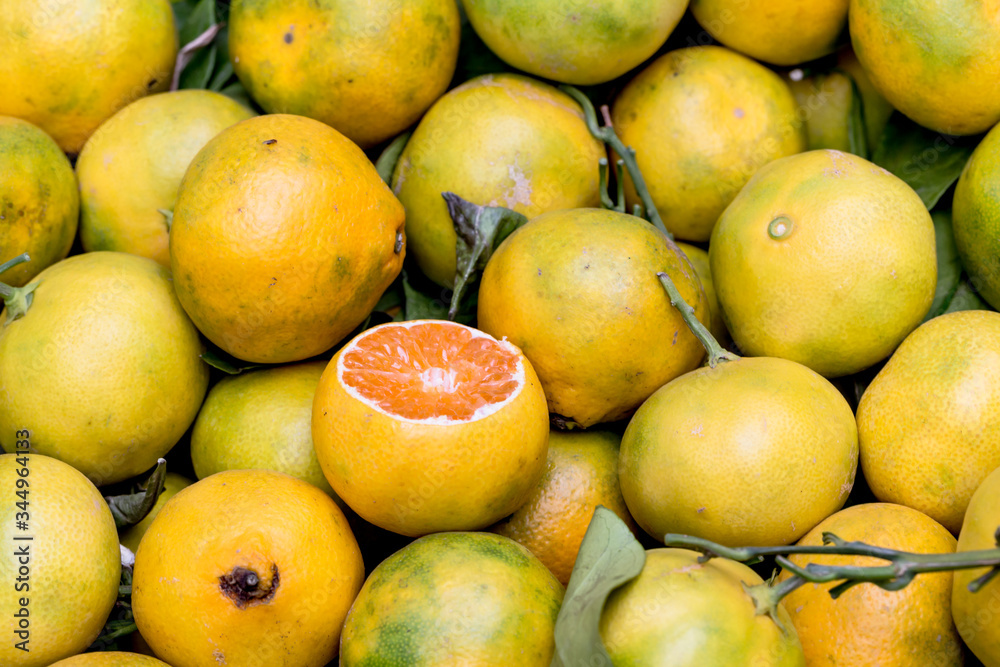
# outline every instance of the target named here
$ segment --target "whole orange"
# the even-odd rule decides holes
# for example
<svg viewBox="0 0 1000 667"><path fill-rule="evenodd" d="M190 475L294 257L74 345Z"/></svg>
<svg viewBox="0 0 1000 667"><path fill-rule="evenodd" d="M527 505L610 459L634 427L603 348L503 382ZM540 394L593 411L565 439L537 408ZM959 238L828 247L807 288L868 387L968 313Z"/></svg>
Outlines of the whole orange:
<svg viewBox="0 0 1000 667"><path fill-rule="evenodd" d="M618 465L620 436L608 431L551 431L549 438L549 448L545 473L526 502L510 516L495 525L491 530L514 540L526 547L545 564L564 586L569 581L580 546L597 506L603 506L613 511L636 532L636 527L622 496L618 476Z"/></svg>
<svg viewBox="0 0 1000 667"><path fill-rule="evenodd" d="M159 511L143 538L134 559L132 606L137 627L155 653L170 664L191 667L233 665L244 667L322 667L336 656L342 623L364 579L362 556L345 517L331 497L307 483L282 473L259 470L222 471L181 490Z"/></svg>
<svg viewBox="0 0 1000 667"><path fill-rule="evenodd" d="M404 255L404 210L362 151L337 131L317 121L293 115L265 115L238 123L221 132L196 155L181 184L170 233L171 266L179 300L198 327L209 339L234 356L252 362L278 363L305 359L329 349L363 321L401 269Z"/></svg>

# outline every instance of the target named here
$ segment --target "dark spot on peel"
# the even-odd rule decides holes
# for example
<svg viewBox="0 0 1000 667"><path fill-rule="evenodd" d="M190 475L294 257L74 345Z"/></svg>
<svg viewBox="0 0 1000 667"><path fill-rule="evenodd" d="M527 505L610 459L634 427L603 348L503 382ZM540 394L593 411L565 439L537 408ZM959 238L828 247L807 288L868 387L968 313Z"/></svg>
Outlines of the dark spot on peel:
<svg viewBox="0 0 1000 667"><path fill-rule="evenodd" d="M271 564L271 579L268 585L262 586L259 576L255 571L241 567L236 567L229 572L219 577L219 587L223 594L231 600L238 608L243 609L251 605L265 603L272 599L279 584L279 572L276 564Z"/></svg>
<svg viewBox="0 0 1000 667"><path fill-rule="evenodd" d="M674 345L676 344L679 332L680 331L675 331L672 341L672 345Z"/></svg>
<svg viewBox="0 0 1000 667"><path fill-rule="evenodd" d="M152 89L158 83L158 79L154 78L148 82L147 87L148 89Z"/></svg>
<svg viewBox="0 0 1000 667"><path fill-rule="evenodd" d="M286 44L290 44L293 42L294 38L293 34L290 32L284 34L284 41Z"/></svg>
<svg viewBox="0 0 1000 667"><path fill-rule="evenodd" d="M266 145L272 145L278 142L277 141L276 139L270 139L263 142Z"/></svg>

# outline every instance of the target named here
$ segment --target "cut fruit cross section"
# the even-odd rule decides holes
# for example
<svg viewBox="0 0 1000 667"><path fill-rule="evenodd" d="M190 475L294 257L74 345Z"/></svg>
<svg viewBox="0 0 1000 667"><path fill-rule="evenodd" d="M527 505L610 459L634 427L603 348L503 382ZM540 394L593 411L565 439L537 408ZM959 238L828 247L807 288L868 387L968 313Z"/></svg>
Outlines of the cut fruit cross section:
<svg viewBox="0 0 1000 667"><path fill-rule="evenodd" d="M339 382L353 396L388 416L409 421L438 424L457 424L475 421L495 413L517 396L525 384L525 373L521 356L513 345L461 324L443 321L415 321L380 325L359 335L347 345L340 355L337 370Z"/></svg>

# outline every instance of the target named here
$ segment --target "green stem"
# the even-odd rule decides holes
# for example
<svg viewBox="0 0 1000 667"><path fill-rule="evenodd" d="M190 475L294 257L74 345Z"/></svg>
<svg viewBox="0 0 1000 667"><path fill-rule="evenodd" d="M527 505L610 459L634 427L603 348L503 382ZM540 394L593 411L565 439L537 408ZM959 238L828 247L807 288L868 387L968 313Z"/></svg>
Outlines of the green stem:
<svg viewBox="0 0 1000 667"><path fill-rule="evenodd" d="M686 303L668 275L659 271L658 276L669 296L671 305L678 310L688 327L704 346L708 354L708 365L714 368L719 362L738 360L740 357L724 349L704 325L697 319L694 309Z"/></svg>
<svg viewBox="0 0 1000 667"><path fill-rule="evenodd" d="M0 297L3 298L7 314L4 327L23 316L31 305L34 291L38 286L37 281L22 287L13 287L4 283L0 283ZM0 274L16 265L30 261L29 253L24 253L0 265Z"/></svg>
<svg viewBox="0 0 1000 667"><path fill-rule="evenodd" d="M667 533L664 539L665 546L689 548L703 553L702 560L718 557L744 562L774 555L779 566L793 574L792 578L816 583L843 582L830 590L831 597L837 597L850 588L861 583L872 583L886 590L898 590L906 586L917 574L984 568L990 568L990 572L969 584L969 591L976 592L1000 572L1000 538L996 548L992 549L939 554L919 554L878 547L861 542L845 541L830 533L823 533L824 545L802 545L731 548L697 537ZM831 566L812 563L800 567L788 559L792 554L865 556L890 561L885 565L866 566L850 565ZM798 586L789 584L786 588L775 587L777 601Z"/></svg>
<svg viewBox="0 0 1000 667"><path fill-rule="evenodd" d="M636 191L648 215L648 220L672 240L673 236L666 228L652 199L648 188L635 159L635 149L626 146L616 134L610 124L603 126L599 125L595 109L589 99L580 91L572 86L561 85L560 89L579 103L583 109L587 126L593 136L611 147L623 162L631 178Z"/></svg>
<svg viewBox="0 0 1000 667"><path fill-rule="evenodd" d="M608 186L609 164L608 159L603 157L598 160L599 178L599 192L602 208L609 210L616 210L617 207L614 201L612 201L608 192Z"/></svg>

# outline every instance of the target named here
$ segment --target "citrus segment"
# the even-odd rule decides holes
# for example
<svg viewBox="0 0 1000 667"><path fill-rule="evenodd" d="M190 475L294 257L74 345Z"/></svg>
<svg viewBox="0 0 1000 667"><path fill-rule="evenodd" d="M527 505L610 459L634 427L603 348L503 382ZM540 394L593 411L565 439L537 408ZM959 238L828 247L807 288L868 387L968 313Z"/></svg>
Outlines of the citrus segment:
<svg viewBox="0 0 1000 667"><path fill-rule="evenodd" d="M435 423L454 423L480 419L499 410L517 394L524 382L524 369L512 346L470 329L429 324L405 325L387 326L359 340L342 354L338 373L346 388L359 399L373 404L389 416Z"/></svg>

